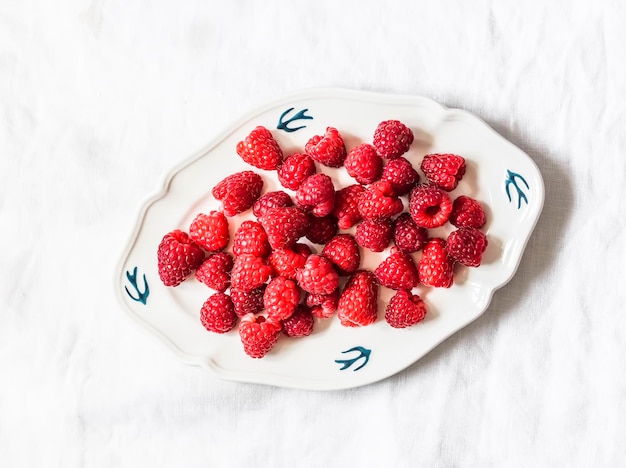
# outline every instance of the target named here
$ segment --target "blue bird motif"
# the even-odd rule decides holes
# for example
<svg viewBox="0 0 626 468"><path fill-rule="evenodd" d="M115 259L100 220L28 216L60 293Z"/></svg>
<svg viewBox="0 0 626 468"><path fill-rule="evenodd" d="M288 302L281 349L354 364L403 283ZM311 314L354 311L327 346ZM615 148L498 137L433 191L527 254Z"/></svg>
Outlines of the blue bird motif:
<svg viewBox="0 0 626 468"><path fill-rule="evenodd" d="M523 183L527 190L531 190L527 182L524 177L517 173L507 170L507 177L505 181L505 188L506 192L509 202L512 202L512 197L510 191L510 186L512 185L515 187L517 195L517 208L519 209L523 200L528 205L528 199L526 195L517 183L520 181Z"/></svg>
<svg viewBox="0 0 626 468"><path fill-rule="evenodd" d="M130 298L135 301L140 302L145 305L150 292L147 280L145 274L143 274L143 291L140 290L137 281L137 267L135 266L131 275L130 271L126 271L126 276L129 282L136 292L137 294L136 298L129 290L125 285L125 289Z"/></svg>
<svg viewBox="0 0 626 468"><path fill-rule="evenodd" d="M290 107L290 108L283 112L279 118L279 122L276 128L291 133L306 127L307 126L303 125L296 127L289 127L289 124L295 121L300 120L310 120L314 118L304 114L309 110L306 108L299 111L293 116L286 120L287 121L283 120L290 112L294 110L294 107Z"/></svg>
<svg viewBox="0 0 626 468"><path fill-rule="evenodd" d="M362 358L363 362L357 367L352 370L356 371L364 367L368 363L371 352L371 350L360 346L357 346L341 352L344 354L357 351L358 355L350 359L339 360L335 360L335 362L343 365L339 370L344 370L349 368Z"/></svg>

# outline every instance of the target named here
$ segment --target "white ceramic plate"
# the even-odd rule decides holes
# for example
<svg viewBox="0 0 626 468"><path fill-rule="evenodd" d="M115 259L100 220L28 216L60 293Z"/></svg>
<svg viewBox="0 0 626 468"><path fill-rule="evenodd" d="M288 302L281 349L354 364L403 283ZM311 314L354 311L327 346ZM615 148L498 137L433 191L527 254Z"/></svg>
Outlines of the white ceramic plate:
<svg viewBox="0 0 626 468"><path fill-rule="evenodd" d="M124 309L142 325L168 345L185 363L197 365L222 378L288 387L324 390L357 387L386 378L408 367L448 337L479 317L487 308L494 292L512 279L543 206L544 188L540 171L528 156L470 113L456 109L448 109L429 99L415 96L402 96L338 89L316 89L293 94L268 104L244 117L203 150L172 170L159 194L145 203L140 212L115 277L115 289ZM378 122L397 118L413 129L416 139L406 156L417 169L424 154L437 152L458 153L467 159L467 172L452 196L465 194L480 200L486 208L488 222L484 229L488 237L489 245L479 268L457 268L454 286L449 289L415 288L427 304L429 311L424 321L408 329L394 329L384 322L384 308L392 292L381 287L378 321L369 327L345 328L334 318L318 322L312 336L297 339L282 336L273 350L262 359L253 359L244 354L236 329L223 335L207 332L200 323L199 314L202 303L213 292L192 277L176 288L164 287L157 276L156 250L162 236L174 228L186 230L197 213L220 208L211 195L211 188L226 175L252 168L266 179L265 191L280 189L274 172L258 170L246 165L235 152L235 146L258 124L270 129L286 154L302 149L309 138L323 132L327 126L335 126L342 134L348 149L363 141L370 142ZM343 170L323 170L334 178L337 187L354 183ZM362 266L373 269L385 254L368 254ZM235 218L237 223L251 215L241 215ZM438 233L444 235L449 228L443 226Z"/></svg>

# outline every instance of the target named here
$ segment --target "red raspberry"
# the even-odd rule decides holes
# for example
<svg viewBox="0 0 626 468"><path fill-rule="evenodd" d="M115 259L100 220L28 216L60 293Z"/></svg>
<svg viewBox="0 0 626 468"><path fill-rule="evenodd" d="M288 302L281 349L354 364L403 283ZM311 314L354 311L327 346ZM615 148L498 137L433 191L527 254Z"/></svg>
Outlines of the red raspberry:
<svg viewBox="0 0 626 468"><path fill-rule="evenodd" d="M409 211L416 225L428 229L442 226L447 222L452 209L452 203L448 194L437 186L433 184L420 184L412 189L409 200Z"/></svg>
<svg viewBox="0 0 626 468"><path fill-rule="evenodd" d="M274 270L274 274L278 276L283 276L290 279L295 280L296 276L297 270L303 267L308 257L311 253L310 248L305 244L298 243L292 248L280 248L275 250L269 255L268 260Z"/></svg>
<svg viewBox="0 0 626 468"><path fill-rule="evenodd" d="M266 286L264 283L263 285L250 291L243 291L231 288L230 293L236 315L240 317L250 313L256 314L262 311L264 307L263 299Z"/></svg>
<svg viewBox="0 0 626 468"><path fill-rule="evenodd" d="M334 237L338 231L337 219L334 216L330 215L323 217L311 217L311 223L306 234L307 239L316 244L324 244Z"/></svg>
<svg viewBox="0 0 626 468"><path fill-rule="evenodd" d="M244 254L251 254L258 257L263 257L270 253L270 247L266 233L261 224L256 221L247 220L242 223L236 231L234 236L232 249L234 254L237 256Z"/></svg>
<svg viewBox="0 0 626 468"><path fill-rule="evenodd" d="M404 328L409 327L418 323L424 319L427 312L426 306L422 299L417 295L405 290L399 290L391 299L388 304L385 311L385 319L388 324L395 328Z"/></svg>
<svg viewBox="0 0 626 468"><path fill-rule="evenodd" d="M458 155L452 154L430 154L423 157L421 168L425 175L431 182L436 184L444 190L451 191L455 189L465 173L466 169L466 163L464 158Z"/></svg>
<svg viewBox="0 0 626 468"><path fill-rule="evenodd" d="M270 209L276 207L282 207L293 206L293 202L289 194L283 191L271 191L273 192L268 192L259 197L253 206L253 213L255 217L259 218L265 214Z"/></svg>
<svg viewBox="0 0 626 468"><path fill-rule="evenodd" d="M299 337L308 336L312 333L314 326L314 317L309 308L303 305L299 305L291 316L287 319L282 321L282 330L284 334L290 337Z"/></svg>
<svg viewBox="0 0 626 468"><path fill-rule="evenodd" d="M409 290L416 286L419 280L416 266L411 256L396 247L392 247L390 254L386 259L381 262L374 272L377 279L380 284L392 289L405 289Z"/></svg>
<svg viewBox="0 0 626 468"><path fill-rule="evenodd" d="M234 307L230 297L226 294L222 292L217 292L208 298L204 303L201 309L200 316L202 325L209 331L222 334L227 332L234 328L237 323L238 318L234 311Z"/></svg>
<svg viewBox="0 0 626 468"><path fill-rule="evenodd" d="M336 267L338 273L345 276L351 274L359 268L361 260L359 247L352 235L348 234L339 234L327 242L322 251L322 255L329 259Z"/></svg>
<svg viewBox="0 0 626 468"><path fill-rule="evenodd" d="M194 242L210 252L217 252L223 249L228 245L230 238L228 221L224 213L217 211L211 211L207 214L201 213L196 216L192 222L189 229L189 234Z"/></svg>
<svg viewBox="0 0 626 468"><path fill-rule="evenodd" d="M377 153L375 148L371 144L363 143L353 148L348 154L344 162L344 166L350 176L354 178L359 184L371 184L380 178L383 167L383 160Z"/></svg>
<svg viewBox="0 0 626 468"><path fill-rule="evenodd" d="M413 187L419 182L420 178L419 174L408 160L403 157L398 157L397 159L389 160L382 170L381 181L386 181L390 183L395 194L400 196L408 194Z"/></svg>
<svg viewBox="0 0 626 468"><path fill-rule="evenodd" d="M452 208L449 218L449 221L456 227L472 227L480 229L486 222L486 216L482 205L476 200L468 196L462 195L455 199Z"/></svg>
<svg viewBox="0 0 626 468"><path fill-rule="evenodd" d="M223 292L230 286L230 275L233 265L233 259L230 254L223 252L219 252L214 254L209 255L198 268L195 273L196 279L216 291Z"/></svg>
<svg viewBox="0 0 626 468"><path fill-rule="evenodd" d="M417 226L411 217L409 213L403 213L395 219L393 237L396 246L407 253L412 253L418 251L424 247L428 239L428 232L425 228Z"/></svg>
<svg viewBox="0 0 626 468"><path fill-rule="evenodd" d="M355 239L358 245L374 252L381 252L388 246L391 241L393 232L393 222L389 217L377 220L369 221L364 221L357 225L355 233Z"/></svg>
<svg viewBox="0 0 626 468"><path fill-rule="evenodd" d="M277 169L278 180L283 187L296 191L303 181L308 177L316 173L316 168L313 159L308 155L304 153L294 153L286 158L281 166Z"/></svg>
<svg viewBox="0 0 626 468"><path fill-rule="evenodd" d="M374 133L373 140L373 145L381 157L388 159L394 159L399 157L407 151L414 140L414 135L411 129L398 120L388 120L379 123Z"/></svg>
<svg viewBox="0 0 626 468"><path fill-rule="evenodd" d="M245 162L257 168L267 170L274 170L280 165L283 159L283 154L281 149L269 130L262 126L256 126L244 140L239 142L236 146L236 151Z"/></svg>
<svg viewBox="0 0 626 468"><path fill-rule="evenodd" d="M365 190L364 187L358 184L354 184L341 189L336 192L335 205L332 214L338 219L338 227L341 229L348 229L358 223L362 218L358 210L358 201Z"/></svg>
<svg viewBox="0 0 626 468"><path fill-rule="evenodd" d="M393 191L391 184L386 181L379 181L369 186L361 196L358 203L358 210L364 220L371 220L383 218L389 218L403 211L404 207L402 202Z"/></svg>
<svg viewBox="0 0 626 468"><path fill-rule="evenodd" d="M332 127L327 127L325 134L313 136L305 145L305 152L314 160L324 165L331 167L342 167L347 154L344 142L342 137L336 128Z"/></svg>
<svg viewBox="0 0 626 468"><path fill-rule="evenodd" d="M296 205L306 211L310 211L315 217L323 217L329 215L333 209L335 201L335 191L332 180L328 175L321 173L312 175L302 182L296 193L295 197Z"/></svg>
<svg viewBox="0 0 626 468"><path fill-rule="evenodd" d="M330 318L335 312L337 308L339 297L339 289L336 289L332 294L308 294L306 297L306 302L307 306L311 307L311 312L314 317L321 319Z"/></svg>
<svg viewBox="0 0 626 468"><path fill-rule="evenodd" d="M262 358L273 348L277 341L282 328L281 322L275 320L252 314L248 314L241 318L238 331L243 345L244 352L249 356L253 358Z"/></svg>
<svg viewBox="0 0 626 468"><path fill-rule="evenodd" d="M231 273L231 288L245 291L250 291L259 287L267 281L272 272L272 267L266 263L265 259L249 254L243 254L235 258L234 264Z"/></svg>
<svg viewBox="0 0 626 468"><path fill-rule="evenodd" d="M449 288L453 283L453 261L449 256L446 250L446 242L442 239L438 238L434 238L429 240L423 250L422 255L418 263L418 272L421 283L427 286Z"/></svg>
<svg viewBox="0 0 626 468"><path fill-rule="evenodd" d="M484 233L473 227L462 227L449 234L446 245L446 249L450 257L462 264L469 267L476 267L480 266L483 252L487 249L488 241Z"/></svg>
<svg viewBox="0 0 626 468"><path fill-rule="evenodd" d="M288 318L295 310L300 301L301 291L295 282L285 277L278 276L272 279L265 289L264 298L264 307L268 317L278 320L283 320Z"/></svg>
<svg viewBox="0 0 626 468"><path fill-rule="evenodd" d="M180 230L175 230L166 234L162 239L158 247L157 253L158 269L159 277L165 286L176 286L183 282L204 260L205 254L201 247L196 244L187 233Z"/></svg>
<svg viewBox="0 0 626 468"><path fill-rule="evenodd" d="M263 185L263 180L261 176L251 171L244 171L230 175L217 184L212 190L212 194L214 198L222 202L223 209L226 216L233 216L243 212L250 208L260 195Z"/></svg>
<svg viewBox="0 0 626 468"><path fill-rule="evenodd" d="M299 208L294 206L292 207L276 207L267 211L259 220L267 234L270 245L273 249L277 249L285 247L292 247L299 239L305 235L310 223L309 215Z"/></svg>
<svg viewBox="0 0 626 468"><path fill-rule="evenodd" d="M320 255L312 254L307 259L303 268L297 271L297 280L300 287L308 293L317 294L329 294L338 288L339 281L339 277L330 260Z"/></svg>
<svg viewBox="0 0 626 468"><path fill-rule="evenodd" d="M376 321L377 315L378 286L375 280L374 274L368 271L360 270L352 275L348 281L340 296L337 309L337 315L340 321L341 325L349 327L366 326Z"/></svg>

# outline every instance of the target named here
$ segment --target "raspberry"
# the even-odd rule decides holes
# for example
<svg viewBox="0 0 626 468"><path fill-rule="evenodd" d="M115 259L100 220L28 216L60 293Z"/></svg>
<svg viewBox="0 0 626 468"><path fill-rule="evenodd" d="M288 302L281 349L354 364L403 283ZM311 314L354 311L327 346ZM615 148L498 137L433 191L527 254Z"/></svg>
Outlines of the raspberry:
<svg viewBox="0 0 626 468"><path fill-rule="evenodd" d="M232 249L234 254L237 256L244 254L251 254L258 257L263 257L270 253L270 247L266 233L261 224L256 221L247 220L242 223L236 231L234 236Z"/></svg>
<svg viewBox="0 0 626 468"><path fill-rule="evenodd" d="M341 325L349 327L366 326L376 321L377 315L378 286L375 280L374 274L368 271L359 270L351 276L341 294L338 302L337 313Z"/></svg>
<svg viewBox="0 0 626 468"><path fill-rule="evenodd" d="M277 172L279 182L285 188L293 190L297 190L303 181L308 177L316 173L316 168L313 159L308 155L304 153L294 153L286 158L278 169Z"/></svg>
<svg viewBox="0 0 626 468"><path fill-rule="evenodd" d="M416 266L411 256L396 247L392 247L390 255L386 259L381 262L374 272L377 279L380 284L391 289L405 289L409 290L416 286L419 280Z"/></svg>
<svg viewBox="0 0 626 468"><path fill-rule="evenodd" d="M388 159L394 159L399 157L407 151L414 140L414 135L411 129L398 120L388 120L379 123L374 133L373 140L373 145L381 157Z"/></svg>
<svg viewBox="0 0 626 468"><path fill-rule="evenodd" d="M391 241L393 232L393 222L389 217L377 220L369 221L364 221L357 225L355 233L355 239L357 244L374 252L381 252L388 246Z"/></svg>
<svg viewBox="0 0 626 468"><path fill-rule="evenodd" d="M189 234L194 242L210 252L217 252L223 249L228 245L230 238L228 221L224 213L217 211L210 211L208 214L200 213L195 217L190 226L189 230Z"/></svg>
<svg viewBox="0 0 626 468"><path fill-rule="evenodd" d="M421 168L425 175L431 182L436 184L444 190L451 191L455 189L465 173L466 169L466 163L464 158L458 155L452 154L430 154L423 157Z"/></svg>
<svg viewBox="0 0 626 468"><path fill-rule="evenodd" d="M425 228L417 226L411 217L409 213L403 213L395 219L393 237L395 245L402 250L408 253L412 253L418 251L424 247L428 239L428 232Z"/></svg>
<svg viewBox="0 0 626 468"><path fill-rule="evenodd" d="M158 247L157 252L158 273L161 280L165 286L176 286L183 282L204 260L205 254L201 247L196 244L187 233L180 230L175 230L166 234L162 239Z"/></svg>
<svg viewBox="0 0 626 468"><path fill-rule="evenodd" d="M330 318L335 312L337 308L339 297L339 289L336 289L332 294L308 294L306 297L306 305L311 307L311 312L314 317L321 319Z"/></svg>
<svg viewBox="0 0 626 468"><path fill-rule="evenodd" d="M236 257L234 263L231 273L231 288L245 291L250 291L259 287L267 281L272 272L272 267L268 265L264 259L250 254L243 254Z"/></svg>
<svg viewBox="0 0 626 468"><path fill-rule="evenodd" d="M236 151L245 162L257 168L267 170L274 170L279 166L283 159L282 150L268 129L262 126L258 126L249 133L244 140L239 142L236 146Z"/></svg>
<svg viewBox="0 0 626 468"><path fill-rule="evenodd" d="M256 314L262 311L264 307L264 294L266 287L265 283L261 286L250 291L243 291L231 288L230 293L236 315L240 318L249 313Z"/></svg>
<svg viewBox="0 0 626 468"><path fill-rule="evenodd" d="M420 184L412 189L409 200L409 211L416 225L422 227L429 229L441 226L447 222L452 209L452 203L448 194L437 186L433 184Z"/></svg>
<svg viewBox="0 0 626 468"><path fill-rule="evenodd" d="M238 330L240 338L242 342L244 351L247 355L253 358L262 358L273 348L277 341L282 328L281 322L275 320L252 314L248 314L241 318Z"/></svg>
<svg viewBox="0 0 626 468"><path fill-rule="evenodd" d="M423 250L422 255L418 263L418 271L420 282L427 286L449 288L453 283L453 261L448 255L446 249L446 242L442 239L438 238L434 238L429 240Z"/></svg>
<svg viewBox="0 0 626 468"><path fill-rule="evenodd" d="M212 190L212 194L214 198L222 202L223 209L226 216L233 216L243 212L250 208L260 195L263 185L263 180L261 176L251 171L243 171L230 175L217 184Z"/></svg>
<svg viewBox="0 0 626 468"><path fill-rule="evenodd" d="M324 135L317 135L312 137L305 145L305 152L314 160L324 165L331 167L342 167L347 154L344 142L342 137L336 128L332 127L327 127Z"/></svg>
<svg viewBox="0 0 626 468"><path fill-rule="evenodd" d="M297 270L303 267L306 262L306 260L311 253L310 248L304 244L296 244L293 249L291 248L280 248L275 250L269 255L268 260L274 271L277 276L283 276L290 279L295 280L296 276Z"/></svg>
<svg viewBox="0 0 626 468"><path fill-rule="evenodd" d="M312 254L307 259L304 266L297 271L297 280L300 287L307 292L313 294L329 294L338 288L339 281L339 277L332 264L328 259L320 255Z"/></svg>
<svg viewBox="0 0 626 468"><path fill-rule="evenodd" d="M309 216L300 208L294 206L292 207L276 207L269 210L260 218L260 222L267 234L270 245L273 249L293 246L299 239L305 235L310 223Z"/></svg>
<svg viewBox="0 0 626 468"><path fill-rule="evenodd" d="M370 184L379 179L383 168L383 160L377 153L375 148L371 144L363 143L353 148L348 154L344 162L344 166L350 176L354 178L359 184Z"/></svg>
<svg viewBox="0 0 626 468"><path fill-rule="evenodd" d="M365 189L360 184L354 184L341 189L336 192L335 205L332 214L338 219L338 227L341 229L348 229L358 223L362 218L358 210L358 202Z"/></svg>
<svg viewBox="0 0 626 468"><path fill-rule="evenodd" d="M285 191L271 191L273 192L268 192L259 197L254 204L252 209L255 217L259 218L265 214L270 209L276 207L283 207L292 206L293 202L290 196Z"/></svg>
<svg viewBox="0 0 626 468"><path fill-rule="evenodd" d="M310 211L315 217L324 217L331 213L333 209L335 201L335 191L332 180L328 175L321 173L310 176L302 182L296 193L295 197L296 205L306 211Z"/></svg>
<svg viewBox="0 0 626 468"><path fill-rule="evenodd" d="M283 320L288 318L295 310L300 301L301 291L294 281L283 277L279 276L272 279L265 289L264 297L263 301L265 310L268 316L276 320Z"/></svg>
<svg viewBox="0 0 626 468"><path fill-rule="evenodd" d="M402 202L393 191L391 184L386 181L379 181L369 186L361 196L358 203L358 210L364 220L371 220L383 218L389 218L403 211L404 207Z"/></svg>
<svg viewBox="0 0 626 468"><path fill-rule="evenodd" d="M303 305L299 305L294 312L289 318L282 321L282 330L284 334L290 337L299 337L308 336L312 333L314 326L314 318L309 308Z"/></svg>
<svg viewBox="0 0 626 468"><path fill-rule="evenodd" d="M468 196L462 195L455 199L452 208L449 218L449 221L456 227L472 227L480 229L486 223L486 216L482 205L476 200Z"/></svg>
<svg viewBox="0 0 626 468"><path fill-rule="evenodd" d="M449 234L446 244L446 249L450 257L462 264L469 267L476 267L480 266L483 252L487 249L488 242L484 233L473 227L462 227Z"/></svg>
<svg viewBox="0 0 626 468"><path fill-rule="evenodd" d="M413 187L419 182L420 178L419 174L408 160L403 157L398 157L397 159L389 160L382 170L381 181L386 181L390 183L395 194L399 196L408 194Z"/></svg>
<svg viewBox="0 0 626 468"><path fill-rule="evenodd" d="M218 252L207 257L198 268L195 273L196 279L216 291L223 292L230 286L230 275L233 265L233 259L227 252Z"/></svg>
<svg viewBox="0 0 626 468"><path fill-rule="evenodd" d="M311 223L306 234L307 239L316 244L324 244L334 237L338 231L337 219L334 216L330 215L323 217L311 217Z"/></svg>
<svg viewBox="0 0 626 468"><path fill-rule="evenodd" d="M329 259L336 267L338 273L345 276L351 274L359 268L361 260L359 248L353 236L349 234L339 234L327 242L322 251L322 255Z"/></svg>
<svg viewBox="0 0 626 468"><path fill-rule="evenodd" d="M409 327L418 323L424 319L427 312L426 306L422 299L417 295L405 290L399 290L391 299L388 304L385 311L385 319L388 324L395 328L404 328Z"/></svg>
<svg viewBox="0 0 626 468"><path fill-rule="evenodd" d="M217 292L208 298L204 303L201 309L200 316L202 325L209 331L222 334L227 332L234 328L237 323L238 318L234 311L234 307L230 297L226 294L222 292Z"/></svg>

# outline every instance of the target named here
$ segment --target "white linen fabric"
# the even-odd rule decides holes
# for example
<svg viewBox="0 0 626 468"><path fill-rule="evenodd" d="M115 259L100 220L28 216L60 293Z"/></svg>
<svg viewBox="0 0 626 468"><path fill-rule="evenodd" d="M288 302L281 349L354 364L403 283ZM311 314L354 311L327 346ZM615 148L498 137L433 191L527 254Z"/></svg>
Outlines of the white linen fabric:
<svg viewBox="0 0 626 468"><path fill-rule="evenodd" d="M626 326L624 274L626 222L626 4L621 1L355 1L238 1L4 0L0 10L0 467L242 467L246 466L405 467L615 467L626 461ZM326 86L428 96L447 106L471 110L532 157L542 172L546 187L545 207L514 280L496 293L486 313L403 372L375 384L351 390L315 392L225 381L178 362L169 350L129 319L116 300L111 280L143 201L160 189L164 175L248 111L289 91Z"/></svg>

